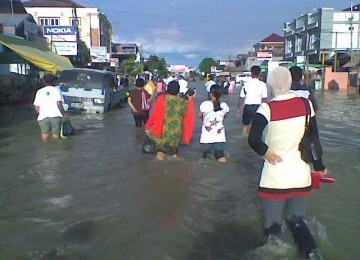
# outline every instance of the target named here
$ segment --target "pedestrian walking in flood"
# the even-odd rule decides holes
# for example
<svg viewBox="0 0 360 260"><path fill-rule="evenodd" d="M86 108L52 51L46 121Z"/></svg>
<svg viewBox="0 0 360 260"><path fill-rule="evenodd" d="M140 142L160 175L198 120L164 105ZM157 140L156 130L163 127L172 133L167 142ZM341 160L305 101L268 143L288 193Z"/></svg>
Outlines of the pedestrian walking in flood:
<svg viewBox="0 0 360 260"><path fill-rule="evenodd" d="M60 135L61 125L62 119L65 114L63 106L63 97L60 90L54 86L57 81L57 77L51 74L45 74L43 78L43 82L45 86L38 90L37 90L33 104L37 113L38 113L37 120L41 130L41 137L43 142L48 142L50 139L50 135L55 139L60 139Z"/></svg>
<svg viewBox="0 0 360 260"><path fill-rule="evenodd" d="M214 80L214 76L215 75L211 74L209 76L208 74L208 79L205 83L205 87L208 94L208 99L210 99L210 90L213 85L216 85L216 82Z"/></svg>
<svg viewBox="0 0 360 260"><path fill-rule="evenodd" d="M143 78L137 78L135 84L135 89L133 89L128 97L127 101L131 109L131 111L133 115L136 127L141 127L146 124L147 121L149 117L150 104L150 100L149 100L151 97L149 93L144 89L145 82Z"/></svg>
<svg viewBox="0 0 360 260"><path fill-rule="evenodd" d="M240 92L239 102L238 103L237 116L240 116L242 113L242 121L243 127L242 132L245 136L249 133L253 116L254 116L259 106L262 102L266 102L267 96L267 89L266 84L259 79L261 71L261 68L258 66L251 66L251 73L252 79L248 80L242 88Z"/></svg>
<svg viewBox="0 0 360 260"><path fill-rule="evenodd" d="M173 157L178 157L178 149L181 139L185 144L189 144L191 140L194 127L194 105L193 96L190 96L189 99L185 99L178 96L180 87L178 81L173 81L168 84L166 92L158 96L156 100L148 121L145 127L147 135L156 143L157 151L156 159L163 161L166 155L169 155Z"/></svg>
<svg viewBox="0 0 360 260"><path fill-rule="evenodd" d="M312 259L322 259L321 254L306 223L306 214L308 201L311 194L312 182L310 165L303 161L299 149L299 144L304 136L305 124L307 117L307 109L304 100L296 96L290 89L292 81L290 71L284 67L277 67L269 72L267 82L270 92L275 97L268 103L262 103L254 116L248 139L250 147L258 154L265 158L259 183L258 194L263 203L265 225L264 232L270 244L281 232L281 227L283 219L283 213L285 213L288 226L301 251ZM322 162L321 154L314 154L313 168L323 175L327 175L327 169ZM319 139L316 124L309 123L310 129L314 139ZM315 119L315 113L311 106L310 122ZM321 142L316 142L319 146Z"/></svg>
<svg viewBox="0 0 360 260"><path fill-rule="evenodd" d="M202 126L202 130L201 134L200 141L203 147L203 159L207 158L213 155L218 162L226 162L227 160L224 154L224 147L226 142L225 129L223 121L229 111L229 106L224 102L220 102L221 92L221 87L215 85L210 88L210 100L205 101L201 103L200 108L199 117L203 120Z"/></svg>
<svg viewBox="0 0 360 260"><path fill-rule="evenodd" d="M290 70L292 78L292 83L291 88L297 96L305 98L310 100L316 113L318 107L314 94L310 89L309 87L301 83L302 78L303 76L303 72L301 68L297 66L293 66L288 70Z"/></svg>

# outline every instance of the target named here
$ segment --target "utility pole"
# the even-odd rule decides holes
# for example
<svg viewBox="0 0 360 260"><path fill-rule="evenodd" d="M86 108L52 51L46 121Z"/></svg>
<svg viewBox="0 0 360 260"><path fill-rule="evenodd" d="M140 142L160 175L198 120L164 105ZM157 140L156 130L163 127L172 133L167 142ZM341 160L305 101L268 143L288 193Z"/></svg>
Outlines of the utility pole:
<svg viewBox="0 0 360 260"><path fill-rule="evenodd" d="M334 63L335 61L334 68L335 73L337 70L337 40L338 32L335 32L335 54Z"/></svg>
<svg viewBox="0 0 360 260"><path fill-rule="evenodd" d="M350 38L351 36L350 43L350 60L353 61L353 18L354 20L353 13L353 4L352 0L351 1L351 5L350 9L351 13L351 17L349 19L350 25L349 30L350 28Z"/></svg>
<svg viewBox="0 0 360 260"><path fill-rule="evenodd" d="M73 17L73 23L75 27L76 33L77 52L76 60L79 62L80 60L81 62L81 56L80 37L78 23L78 19L77 14L76 5L74 2L73 7L73 11L72 9Z"/></svg>

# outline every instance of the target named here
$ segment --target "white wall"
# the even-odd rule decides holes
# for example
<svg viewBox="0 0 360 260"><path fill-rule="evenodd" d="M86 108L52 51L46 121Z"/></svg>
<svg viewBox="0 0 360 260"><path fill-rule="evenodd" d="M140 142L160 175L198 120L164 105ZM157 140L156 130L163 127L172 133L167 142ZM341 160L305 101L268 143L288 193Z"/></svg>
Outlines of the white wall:
<svg viewBox="0 0 360 260"><path fill-rule="evenodd" d="M78 8L76 9L79 22L79 29L80 39L85 42L89 49L91 46L91 38L90 40L91 33L91 29L99 29L99 15L98 17L99 12L98 8ZM48 18L52 17L56 18L60 18L60 25L67 26L71 25L72 18L73 16L72 12L73 8L61 8L39 7L26 7L26 11L33 16L35 21L40 25L39 18L45 17ZM45 36L50 42L50 36ZM98 30L99 39L100 38L100 34Z"/></svg>

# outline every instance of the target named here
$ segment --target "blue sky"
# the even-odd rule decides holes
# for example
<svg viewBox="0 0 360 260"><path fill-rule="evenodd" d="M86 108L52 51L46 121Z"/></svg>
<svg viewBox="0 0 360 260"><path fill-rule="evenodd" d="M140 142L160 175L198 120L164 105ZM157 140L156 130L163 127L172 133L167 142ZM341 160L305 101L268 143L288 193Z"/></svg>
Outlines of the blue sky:
<svg viewBox="0 0 360 260"><path fill-rule="evenodd" d="M304 13L313 12L314 8L325 7L332 7L341 10L350 6L351 0L221 0L99 0L74 0L87 7L97 7L106 15L113 25L114 42L122 43L133 42L143 46L143 53L148 54L153 54L165 59L169 64L178 65L198 66L202 59L208 57L222 60L235 57L240 53L246 53L252 49L252 45L273 33L282 34L283 23L288 22ZM359 3L353 0L354 5Z"/></svg>

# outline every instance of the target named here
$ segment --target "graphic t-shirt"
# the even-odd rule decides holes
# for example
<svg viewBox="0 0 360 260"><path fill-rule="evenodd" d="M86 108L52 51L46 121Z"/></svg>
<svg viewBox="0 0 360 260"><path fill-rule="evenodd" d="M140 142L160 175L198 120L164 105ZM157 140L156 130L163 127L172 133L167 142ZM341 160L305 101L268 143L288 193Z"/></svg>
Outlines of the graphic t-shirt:
<svg viewBox="0 0 360 260"><path fill-rule="evenodd" d="M58 107L57 102L59 101L63 101L62 95L60 90L55 87L51 86L47 86L40 89L36 92L36 94L33 105L39 107L39 114L37 118L38 121L45 119L43 118L48 118L61 117L63 116L61 112Z"/></svg>
<svg viewBox="0 0 360 260"><path fill-rule="evenodd" d="M213 103L210 101L203 101L200 106L200 110L203 114L203 120L202 131L200 139L200 143L211 143L226 142L225 129L223 122L225 116L229 111L229 106L223 102L220 104L221 110L215 112Z"/></svg>

